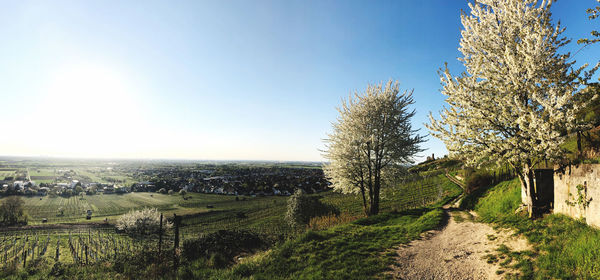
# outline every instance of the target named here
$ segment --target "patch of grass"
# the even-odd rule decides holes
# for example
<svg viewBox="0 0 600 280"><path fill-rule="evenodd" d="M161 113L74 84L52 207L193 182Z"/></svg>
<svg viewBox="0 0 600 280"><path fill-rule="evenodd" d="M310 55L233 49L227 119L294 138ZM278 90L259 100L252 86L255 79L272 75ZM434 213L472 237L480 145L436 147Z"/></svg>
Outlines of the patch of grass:
<svg viewBox="0 0 600 280"><path fill-rule="evenodd" d="M487 222L503 222L513 220L515 217L514 211L519 207L521 200L520 182L516 179L502 182L492 188L487 190L483 196L475 206L474 209L479 215L481 220Z"/></svg>
<svg viewBox="0 0 600 280"><path fill-rule="evenodd" d="M487 254L487 255L483 257L485 258L488 264L492 264L498 262L498 259L496 255L492 254Z"/></svg>
<svg viewBox="0 0 600 280"><path fill-rule="evenodd" d="M456 212L453 216L454 221L458 223L464 222L465 220L464 215L463 217L462 212Z"/></svg>
<svg viewBox="0 0 600 280"><path fill-rule="evenodd" d="M563 215L549 215L543 219L527 223L523 223L517 224L519 231L525 235L537 247L535 248L545 253L539 255L536 260L535 264L538 270L539 278L537 274L536 279L544 279L540 277L563 279L600 279L600 231L590 227L581 221L574 220Z"/></svg>
<svg viewBox="0 0 600 280"><path fill-rule="evenodd" d="M511 256L508 256L503 259L503 261L499 264L503 267L507 267L512 261L513 260Z"/></svg>
<svg viewBox="0 0 600 280"><path fill-rule="evenodd" d="M475 208L483 221L495 223L499 225L516 229L518 234L524 235L534 247L534 251L512 252L506 252L505 248L500 248L499 252L510 257L512 261L505 260L504 265L520 270L518 275L506 275L508 279L600 279L600 231L588 226L582 221L576 220L560 214L552 214L536 220L530 220L519 214L515 214L515 210L520 203L520 187L517 180L513 180L500 183L488 190L484 196L480 198Z"/></svg>
<svg viewBox="0 0 600 280"><path fill-rule="evenodd" d="M502 243L496 250L496 254L491 253L483 257L491 264L498 263L503 268L496 271L496 274L502 274L507 272L505 279L533 279L534 275L533 264L532 260L536 255L530 251L523 251L517 252L512 250Z"/></svg>
<svg viewBox="0 0 600 280"><path fill-rule="evenodd" d="M455 222L460 223L466 221L473 221L474 219L474 217L470 212L466 211L454 211L452 216Z"/></svg>
<svg viewBox="0 0 600 280"><path fill-rule="evenodd" d="M443 211L437 208L433 209L425 208L398 213L387 213L358 220L352 223L334 227L323 231L308 231L297 238L286 242L277 248L268 256L255 263L246 263L243 271L246 276L251 275L255 279L366 279L381 275L393 261L395 254L385 250L419 237L422 232L438 227L443 218ZM241 267L237 266L232 269L240 273Z"/></svg>

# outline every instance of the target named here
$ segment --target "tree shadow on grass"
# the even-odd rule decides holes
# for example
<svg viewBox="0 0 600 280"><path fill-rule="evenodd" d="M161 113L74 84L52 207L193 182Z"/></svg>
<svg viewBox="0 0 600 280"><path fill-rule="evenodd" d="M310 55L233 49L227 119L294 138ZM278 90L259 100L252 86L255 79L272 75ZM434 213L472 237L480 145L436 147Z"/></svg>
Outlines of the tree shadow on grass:
<svg viewBox="0 0 600 280"><path fill-rule="evenodd" d="M474 210L476 204L478 203L479 199L483 197L487 191L491 189L494 185L495 184L489 184L489 185L482 187L479 188L475 190L470 193L466 194L460 203L459 208L465 210Z"/></svg>

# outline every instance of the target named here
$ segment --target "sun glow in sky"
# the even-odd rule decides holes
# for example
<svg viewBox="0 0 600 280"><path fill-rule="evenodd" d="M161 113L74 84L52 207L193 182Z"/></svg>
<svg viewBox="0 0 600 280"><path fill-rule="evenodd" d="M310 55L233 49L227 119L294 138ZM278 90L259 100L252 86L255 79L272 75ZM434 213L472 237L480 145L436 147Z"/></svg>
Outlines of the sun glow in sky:
<svg viewBox="0 0 600 280"><path fill-rule="evenodd" d="M396 79L400 81L402 89L414 89L416 115L412 123L423 135L428 133L424 127L429 111L436 112L444 106L436 71L447 61L454 73L462 69L457 60L461 9L467 10L467 1L233 1L0 1L0 106L0 155L76 157L247 160L295 160L320 161L323 141L337 115L335 107L352 91L364 89L367 84ZM555 20L560 19L567 28L567 36L575 39L587 36L597 23L588 20L584 10L597 4L595 0L559 1L554 8ZM579 63L600 61L600 44L585 49L576 56ZM429 137L424 154L445 154L446 150L440 141ZM574 52L580 47L575 45L568 50Z"/></svg>
<svg viewBox="0 0 600 280"><path fill-rule="evenodd" d="M136 141L136 136L150 128L143 116L140 93L127 80L127 76L115 69L99 64L84 62L64 66L57 69L49 76L47 83L43 87L39 101L33 109L33 113L27 116L27 122L29 127L39 127L36 132L42 135L55 136L46 138L42 141L36 140L42 151L46 151L51 154L74 156L97 156L126 153Z"/></svg>

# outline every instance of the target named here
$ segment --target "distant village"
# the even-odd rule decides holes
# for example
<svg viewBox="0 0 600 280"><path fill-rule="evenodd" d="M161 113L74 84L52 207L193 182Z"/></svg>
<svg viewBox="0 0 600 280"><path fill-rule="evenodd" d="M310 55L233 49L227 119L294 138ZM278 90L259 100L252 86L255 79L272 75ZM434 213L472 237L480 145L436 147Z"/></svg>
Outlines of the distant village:
<svg viewBox="0 0 600 280"><path fill-rule="evenodd" d="M131 178L140 178L137 182L128 184L122 183L91 182L87 179L78 180L76 175L60 178L62 182L50 183L44 182L39 184L25 176L8 177L1 181L0 195L11 195L44 196L48 195L69 197L74 195L121 194L132 192L155 192L164 193L181 191L212 194L258 196L289 196L297 189L301 189L308 193L316 193L329 189L330 184L325 178L323 172L320 168L292 168L264 167L242 168L235 166L220 166L212 169L186 168L123 168L120 172L131 174Z"/></svg>
<svg viewBox="0 0 600 280"><path fill-rule="evenodd" d="M225 168L215 169L183 169L153 170L145 171L144 175L153 179L132 185L132 191L160 191L160 189L177 191L182 190L190 192L235 195L266 196L281 195L286 196L290 195L297 189L301 189L308 193L315 193L330 189L330 183L325 178L322 170L314 168L279 168L275 167L267 168Z"/></svg>
<svg viewBox="0 0 600 280"><path fill-rule="evenodd" d="M73 180L68 183L56 183L54 184L42 183L38 185L35 181L25 181L17 180L12 182L3 181L2 187L0 194L9 195L37 195L44 196L50 194L55 195L66 196L79 195L84 193L90 195L101 193L109 194L118 193L126 193L131 192L131 187L113 184L93 183L82 184L79 180Z"/></svg>

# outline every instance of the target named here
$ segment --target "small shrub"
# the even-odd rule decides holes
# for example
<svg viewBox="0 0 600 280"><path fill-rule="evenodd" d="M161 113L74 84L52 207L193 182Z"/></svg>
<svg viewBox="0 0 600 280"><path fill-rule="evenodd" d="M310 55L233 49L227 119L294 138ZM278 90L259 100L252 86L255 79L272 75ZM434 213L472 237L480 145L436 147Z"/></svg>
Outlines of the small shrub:
<svg viewBox="0 0 600 280"><path fill-rule="evenodd" d="M287 209L285 219L292 228L300 228L309 224L311 218L321 216L333 214L337 215L340 212L334 206L321 202L318 197L306 195L302 190L298 189L288 200Z"/></svg>
<svg viewBox="0 0 600 280"><path fill-rule="evenodd" d="M121 230L133 235L147 235L159 232L160 224L160 214L156 208L146 208L141 210L133 210L128 213L121 216L117 221L116 225L117 229ZM172 227L172 223L163 218L163 229L167 229Z"/></svg>

